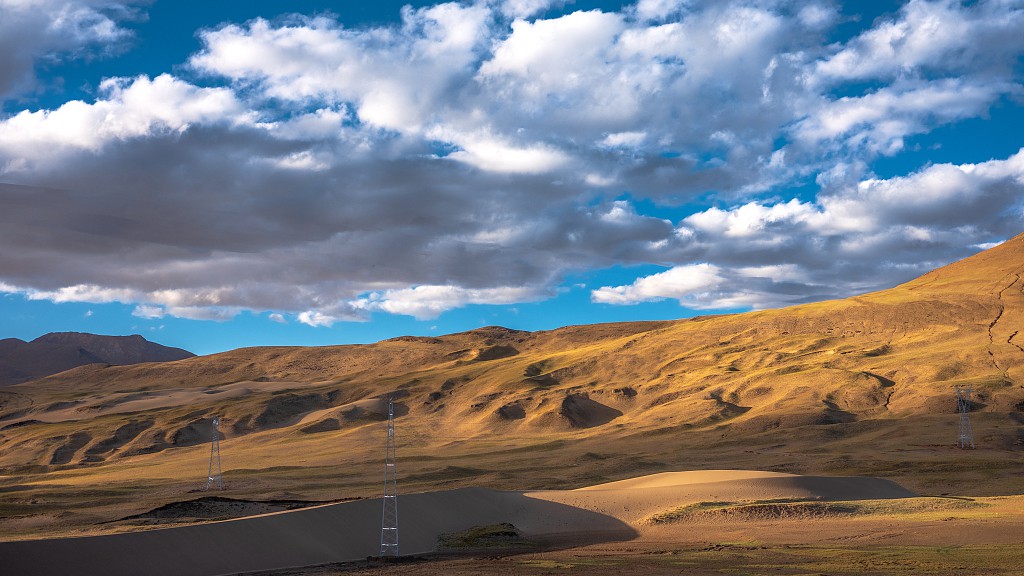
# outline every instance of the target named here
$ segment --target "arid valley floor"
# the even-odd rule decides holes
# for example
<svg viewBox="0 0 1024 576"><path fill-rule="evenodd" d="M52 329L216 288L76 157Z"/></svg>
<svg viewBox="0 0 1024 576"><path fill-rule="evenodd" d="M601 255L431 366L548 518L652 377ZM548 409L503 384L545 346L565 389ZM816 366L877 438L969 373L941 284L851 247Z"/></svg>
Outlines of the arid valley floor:
<svg viewBox="0 0 1024 576"><path fill-rule="evenodd" d="M144 551L154 574L220 574L324 565L285 573L552 574L1020 574L1024 571L1024 239L1020 237L885 292L782 309L666 322L589 325L532 333L493 327L435 338L402 337L366 346L251 348L169 362L121 366L94 364L0 389L0 548L0 563L30 573L116 573L109 557L130 567L129 550ZM403 552L420 556L438 548L438 537L464 540L426 561L373 565L329 565L370 555L379 536L386 398L395 399ZM227 501L160 507L204 497L212 417L222 417L222 458ZM971 386L975 449L959 450L955 386ZM476 542L465 529L513 524L518 536ZM212 563L189 558L205 554L220 558Z"/></svg>

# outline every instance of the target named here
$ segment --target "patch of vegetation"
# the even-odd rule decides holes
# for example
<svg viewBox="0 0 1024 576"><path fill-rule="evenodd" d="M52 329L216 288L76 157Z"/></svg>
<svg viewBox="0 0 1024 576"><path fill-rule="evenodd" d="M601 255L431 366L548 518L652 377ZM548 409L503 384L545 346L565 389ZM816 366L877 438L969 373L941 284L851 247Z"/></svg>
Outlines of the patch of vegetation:
<svg viewBox="0 0 1024 576"><path fill-rule="evenodd" d="M672 509L654 514L646 519L646 522L650 524L662 524L675 522L692 516L700 512L711 510L720 510L735 505L735 502L727 501L706 501Z"/></svg>
<svg viewBox="0 0 1024 576"><path fill-rule="evenodd" d="M854 501L824 501L804 499L778 499L736 503L724 501L701 502L660 512L647 518L646 524L663 524L698 518L773 519L778 518L817 518L837 516L897 515L904 516L915 516L923 520L947 517L951 515L977 517L986 515L980 510L991 506L968 498L921 497L910 498Z"/></svg>
<svg viewBox="0 0 1024 576"><path fill-rule="evenodd" d="M439 536L439 546L443 549L521 548L534 545L530 541L523 539L518 529L509 522L484 526L475 526L463 531L443 534Z"/></svg>
<svg viewBox="0 0 1024 576"><path fill-rule="evenodd" d="M659 573L657 566L699 568L703 571L727 574L828 574L834 576L849 576L873 574L992 574L1013 573L1024 559L1024 555L1019 546L1005 545L981 546L911 546L869 547L773 545L741 546L722 544L699 549L678 549L659 554L646 554L632 557L631 566L649 573ZM611 572L590 572L595 575Z"/></svg>
<svg viewBox="0 0 1024 576"><path fill-rule="evenodd" d="M202 519L213 520L249 516L265 513L303 508L328 503L330 501L274 500L243 500L225 497L207 496L188 501L172 502L143 513L124 517L115 521L151 520L157 523L185 519Z"/></svg>
<svg viewBox="0 0 1024 576"><path fill-rule="evenodd" d="M804 499L772 499L760 501L744 503L728 501L704 501L672 509L655 514L647 518L646 522L650 524L662 524L671 523L699 516L722 515L739 512L750 512L766 506L777 506L783 504L803 503L812 502Z"/></svg>
<svg viewBox="0 0 1024 576"><path fill-rule="evenodd" d="M987 515L983 510L991 505L968 498L954 497L921 497L917 498L906 498L887 500L871 500L845 503L853 505L856 515L889 515L912 516L921 519L930 519L934 517L949 517L950 515L978 517Z"/></svg>

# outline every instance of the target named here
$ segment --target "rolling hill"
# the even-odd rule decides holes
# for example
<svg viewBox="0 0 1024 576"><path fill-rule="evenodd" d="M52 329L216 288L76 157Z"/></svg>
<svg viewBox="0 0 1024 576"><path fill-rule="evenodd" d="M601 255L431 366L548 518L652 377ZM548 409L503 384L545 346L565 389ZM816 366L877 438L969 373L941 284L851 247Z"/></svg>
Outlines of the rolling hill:
<svg viewBox="0 0 1024 576"><path fill-rule="evenodd" d="M379 491L387 397L396 401L400 491L413 491L474 485L493 488L562 489L671 470L744 468L803 474L887 476L922 494L1022 494L1024 484L1024 235L891 289L845 299L749 313L672 321L575 326L533 333L490 327L434 338L404 337L358 346L251 348L164 363L127 366L88 365L0 390L0 471L3 487L15 497L6 507L0 532L15 536L99 530L98 525L181 498L205 482L212 417L222 416L224 478L232 497L332 499L373 496ZM953 389L973 386L972 418L977 450L957 450L958 420Z"/></svg>

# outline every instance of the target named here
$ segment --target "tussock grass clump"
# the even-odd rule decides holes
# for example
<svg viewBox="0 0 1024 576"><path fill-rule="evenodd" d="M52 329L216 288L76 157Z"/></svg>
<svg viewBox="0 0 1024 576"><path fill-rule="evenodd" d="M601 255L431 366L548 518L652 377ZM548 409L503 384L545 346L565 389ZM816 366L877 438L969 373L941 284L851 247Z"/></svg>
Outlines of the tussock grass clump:
<svg viewBox="0 0 1024 576"><path fill-rule="evenodd" d="M910 498L852 501L827 501L804 499L781 499L746 502L701 502L660 512L650 516L643 522L650 525L666 524L684 521L720 520L732 519L749 520L809 519L836 517L892 515L917 517L923 520L953 516L964 517L976 517L984 515L983 509L991 505L966 498L922 497Z"/></svg>
<svg viewBox="0 0 1024 576"><path fill-rule="evenodd" d="M790 499L776 499L750 502L727 502L721 501L701 502L658 513L648 518L646 524L665 524L688 520L700 520L733 518L737 519L764 520L784 518L802 518L819 516L849 514L851 512L839 503L823 502L812 500Z"/></svg>
<svg viewBox="0 0 1024 576"><path fill-rule="evenodd" d="M463 531L443 534L439 536L439 546L443 549L468 549L525 547L533 544L527 540L523 539L518 529L512 523L501 523L485 526L475 526Z"/></svg>

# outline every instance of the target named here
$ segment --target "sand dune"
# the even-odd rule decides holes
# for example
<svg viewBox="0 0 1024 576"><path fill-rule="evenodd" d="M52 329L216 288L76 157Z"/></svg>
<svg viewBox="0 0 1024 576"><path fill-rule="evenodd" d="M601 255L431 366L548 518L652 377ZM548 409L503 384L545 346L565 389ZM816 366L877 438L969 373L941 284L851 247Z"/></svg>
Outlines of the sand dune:
<svg viewBox="0 0 1024 576"><path fill-rule="evenodd" d="M670 491L675 494L701 498L718 493L730 493L742 500L750 500L774 498L802 498L824 500L852 500L885 499L912 497L916 494L889 480L869 477L843 477L798 475L773 472L738 470L707 470L703 471L672 472L656 474L583 488L573 491L562 491L567 493L584 492L622 492L630 494L655 490Z"/></svg>
<svg viewBox="0 0 1024 576"><path fill-rule="evenodd" d="M440 534L509 521L527 537L549 541L570 540L575 544L632 539L639 535L638 518L672 505L711 499L756 500L771 497L851 499L870 498L894 498L914 495L889 481L859 477L805 477L767 472L737 471L703 471L659 474L577 490L521 492L469 488L400 496L399 501L401 551L405 554L420 554L435 551ZM0 543L0 564L15 574L133 575L140 574L177 576L225 574L287 568L356 560L379 553L381 500L369 499L201 525L99 536Z"/></svg>
<svg viewBox="0 0 1024 576"><path fill-rule="evenodd" d="M639 489L687 486L685 485L741 480L771 478L795 478L796 475L776 472L743 470L695 470L697 471L668 472L643 476L581 488L576 491Z"/></svg>
<svg viewBox="0 0 1024 576"><path fill-rule="evenodd" d="M646 518L666 510L702 502L746 502L780 500L827 500L840 501L913 497L917 495L893 482L879 478L806 476L771 472L739 470L706 470L655 474L568 491L544 491L527 493L531 496L582 508L610 516L642 528Z"/></svg>
<svg viewBox="0 0 1024 576"><path fill-rule="evenodd" d="M6 573L24 575L74 574L105 576L128 575L177 576L231 574L359 560L379 553L381 499L369 499L228 521L174 528L88 537L0 543L0 562ZM434 551L440 534L509 521L529 535L553 537L570 532L574 541L595 541L632 538L636 533L627 525L611 517L518 493L472 488L408 495L399 497L400 542L402 554L420 554Z"/></svg>

